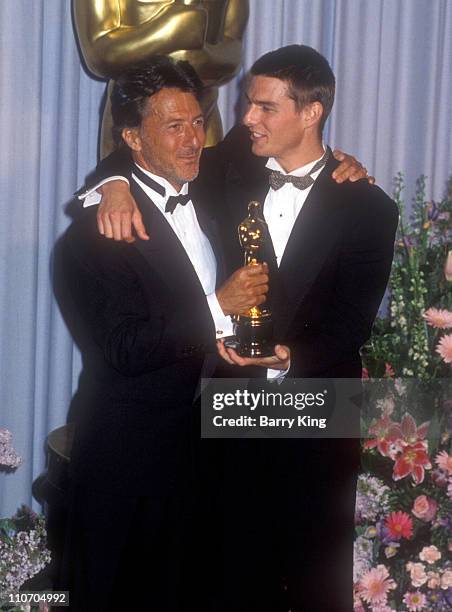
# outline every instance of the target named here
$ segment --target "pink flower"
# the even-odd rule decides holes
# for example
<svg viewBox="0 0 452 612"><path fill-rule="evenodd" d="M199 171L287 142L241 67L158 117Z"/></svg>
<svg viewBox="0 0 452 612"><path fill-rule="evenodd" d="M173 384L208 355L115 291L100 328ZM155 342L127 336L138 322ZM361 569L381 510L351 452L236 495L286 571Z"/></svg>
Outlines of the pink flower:
<svg viewBox="0 0 452 612"><path fill-rule="evenodd" d="M452 327L452 313L447 310L443 309L430 308L422 314L423 318L430 326L441 329L446 329Z"/></svg>
<svg viewBox="0 0 452 612"><path fill-rule="evenodd" d="M389 363L385 363L385 377L393 379L395 377L395 373L393 368L391 364Z"/></svg>
<svg viewBox="0 0 452 612"><path fill-rule="evenodd" d="M443 336L440 340L435 350L442 358L445 363L452 363L452 334L448 334Z"/></svg>
<svg viewBox="0 0 452 612"><path fill-rule="evenodd" d="M452 474L452 456L448 455L447 451L442 451L436 456L435 461L436 465L437 464L439 468L449 473L450 474Z"/></svg>
<svg viewBox="0 0 452 612"><path fill-rule="evenodd" d="M359 585L359 593L361 598L366 602L370 604L386 604L388 592L396 587L396 583L391 579L389 577L389 573L387 569L384 565L378 565L377 567L372 569L361 578Z"/></svg>
<svg viewBox="0 0 452 612"><path fill-rule="evenodd" d="M417 518L425 522L431 521L435 516L438 508L438 504L435 500L424 495L420 495L415 499L413 507L412 512Z"/></svg>
<svg viewBox="0 0 452 612"><path fill-rule="evenodd" d="M415 444L420 441L425 439L430 423L431 422L424 422L418 428L414 419L410 414L406 413L403 417L400 426L399 438L406 444Z"/></svg>
<svg viewBox="0 0 452 612"><path fill-rule="evenodd" d="M413 533L413 522L407 513L400 511L390 513L388 517L385 520L385 525L387 529L390 536L396 540L403 538L409 539Z"/></svg>
<svg viewBox="0 0 452 612"><path fill-rule="evenodd" d="M441 558L441 554L437 547L433 545L427 546L423 548L419 555L420 560L426 562L429 564L433 564Z"/></svg>
<svg viewBox="0 0 452 612"><path fill-rule="evenodd" d="M436 486L441 487L445 487L449 484L448 483L447 473L440 469L436 469L432 471L431 476L432 480Z"/></svg>
<svg viewBox="0 0 452 612"><path fill-rule="evenodd" d="M363 367L362 370L362 379L364 379L366 380L370 378L368 368Z"/></svg>
<svg viewBox="0 0 452 612"><path fill-rule="evenodd" d="M393 474L393 479L397 481L411 474L415 484L419 484L424 481L425 469L429 469L432 467L426 450L425 442L418 442L418 443L404 447L402 452L398 457L394 465Z"/></svg>
<svg viewBox="0 0 452 612"><path fill-rule="evenodd" d="M410 612L415 612L424 610L426 603L426 599L425 595L418 591L414 592L407 592L404 596L403 600L407 607Z"/></svg>
<svg viewBox="0 0 452 612"><path fill-rule="evenodd" d="M430 571L427 573L428 579L427 585L429 589L436 589L440 587L440 573Z"/></svg>
<svg viewBox="0 0 452 612"><path fill-rule="evenodd" d="M372 436L372 439L365 441L363 447L366 449L377 448L381 455L388 457L392 455L393 446L396 441L401 435L400 426L399 424L394 422L390 419L389 412L385 409L382 418L374 422L369 428L369 436Z"/></svg>
<svg viewBox="0 0 452 612"><path fill-rule="evenodd" d="M408 562L406 565L407 570L410 572L411 581L414 587L419 588L429 579L425 571L425 567L422 563L418 563Z"/></svg>
<svg viewBox="0 0 452 612"><path fill-rule="evenodd" d="M447 568L441 576L441 588L445 590L452 587L452 570Z"/></svg>
<svg viewBox="0 0 452 612"><path fill-rule="evenodd" d="M452 251L449 251L445 262L444 269L444 274L447 281L452 281Z"/></svg>

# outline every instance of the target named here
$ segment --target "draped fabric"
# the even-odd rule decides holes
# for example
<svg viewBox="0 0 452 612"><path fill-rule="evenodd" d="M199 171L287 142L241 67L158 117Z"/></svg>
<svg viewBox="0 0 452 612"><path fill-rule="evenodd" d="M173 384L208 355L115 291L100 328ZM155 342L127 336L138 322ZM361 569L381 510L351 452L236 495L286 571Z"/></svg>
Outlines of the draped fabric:
<svg viewBox="0 0 452 612"><path fill-rule="evenodd" d="M80 360L58 311L51 289L50 262L53 245L69 222L64 206L96 161L99 109L106 85L88 75L81 64L72 26L69 0L1 0L0 5L0 184L1 188L0 233L0 426L12 430L14 445L25 461L15 473L0 474L0 516L11 514L21 502L31 504L31 483L43 469L45 438L49 431L65 422L67 407L77 383ZM379 184L390 193L395 172L403 171L409 186L420 173L428 175L427 197L440 197L452 168L451 136L452 114L452 3L445 0L250 0L250 19L245 39L243 72L220 91L220 104L225 130L232 126L241 107L240 94L244 73L260 54L285 44L302 43L314 46L328 58L337 77L337 101L325 131L325 141L357 156L377 178Z"/></svg>

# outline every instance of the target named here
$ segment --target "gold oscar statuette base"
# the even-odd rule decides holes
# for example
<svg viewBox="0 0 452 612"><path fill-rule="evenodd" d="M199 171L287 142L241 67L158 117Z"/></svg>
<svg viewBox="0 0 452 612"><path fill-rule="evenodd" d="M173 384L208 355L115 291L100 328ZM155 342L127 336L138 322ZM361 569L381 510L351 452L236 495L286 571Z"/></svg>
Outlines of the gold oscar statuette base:
<svg viewBox="0 0 452 612"><path fill-rule="evenodd" d="M234 333L238 343L237 353L242 357L266 357L274 354L274 343L272 342L273 334L273 322L270 313L260 313L260 317L241 315L237 316L234 327Z"/></svg>

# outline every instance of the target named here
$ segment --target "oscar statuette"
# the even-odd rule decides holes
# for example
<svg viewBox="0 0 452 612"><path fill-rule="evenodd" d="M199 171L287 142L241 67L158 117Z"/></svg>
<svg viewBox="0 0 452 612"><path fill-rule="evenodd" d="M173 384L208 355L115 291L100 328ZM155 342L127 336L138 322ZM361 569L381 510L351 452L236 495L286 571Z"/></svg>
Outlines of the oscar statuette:
<svg viewBox="0 0 452 612"><path fill-rule="evenodd" d="M274 354L273 333L273 324L271 311L268 305L266 303L253 307L245 314L235 316L234 332L238 344L237 353L243 357L266 357ZM263 256L264 252L264 242L268 234L265 221L261 216L259 202L253 201L248 204L248 217L241 222L238 227L239 240L244 253L244 265L256 265L264 262Z"/></svg>

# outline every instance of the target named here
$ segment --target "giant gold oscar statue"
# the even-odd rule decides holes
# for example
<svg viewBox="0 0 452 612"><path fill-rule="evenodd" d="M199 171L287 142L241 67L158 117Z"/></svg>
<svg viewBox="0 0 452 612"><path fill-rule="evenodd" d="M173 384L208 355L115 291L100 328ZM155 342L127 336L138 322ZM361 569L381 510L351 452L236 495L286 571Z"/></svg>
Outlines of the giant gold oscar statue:
<svg viewBox="0 0 452 612"><path fill-rule="evenodd" d="M206 146L214 144L222 138L222 125L217 105L218 87L232 78L238 71L241 62L242 40L248 17L248 0L73 0L75 21L80 45L87 67L97 76L110 80L108 93L111 89L112 79L128 66L143 61L155 54L167 54L175 59L189 61L197 71L205 86L202 105L206 120L207 137ZM111 135L111 114L107 95L101 134L101 157L112 151L114 147Z"/></svg>

